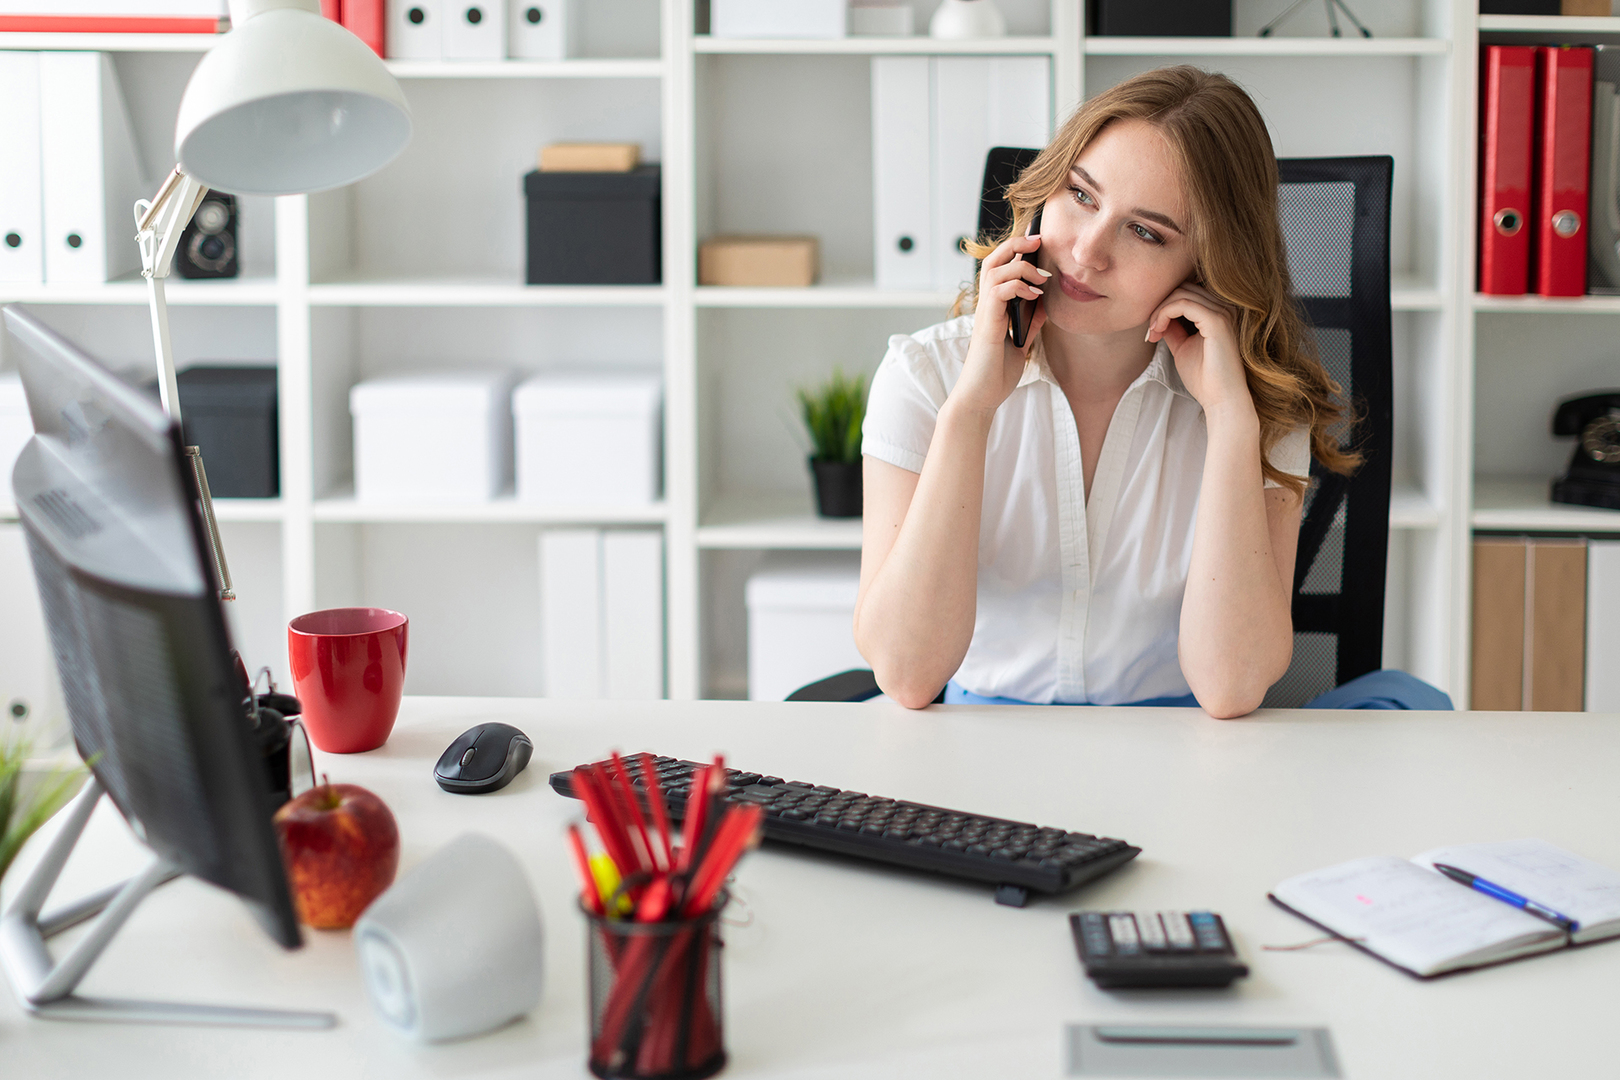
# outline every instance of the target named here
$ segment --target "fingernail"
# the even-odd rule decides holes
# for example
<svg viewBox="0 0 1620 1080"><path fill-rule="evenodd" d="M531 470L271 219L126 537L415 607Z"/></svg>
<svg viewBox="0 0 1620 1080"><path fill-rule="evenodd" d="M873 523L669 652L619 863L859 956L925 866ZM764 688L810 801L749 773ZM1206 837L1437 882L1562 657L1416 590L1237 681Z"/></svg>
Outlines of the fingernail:
<svg viewBox="0 0 1620 1080"><path fill-rule="evenodd" d="M1144 341L1147 342L1152 342L1152 332L1151 327L1145 336Z"/></svg>
<svg viewBox="0 0 1620 1080"><path fill-rule="evenodd" d="M1051 272L1045 270L1037 267L1037 271L1045 277L1049 278L1052 276Z"/></svg>

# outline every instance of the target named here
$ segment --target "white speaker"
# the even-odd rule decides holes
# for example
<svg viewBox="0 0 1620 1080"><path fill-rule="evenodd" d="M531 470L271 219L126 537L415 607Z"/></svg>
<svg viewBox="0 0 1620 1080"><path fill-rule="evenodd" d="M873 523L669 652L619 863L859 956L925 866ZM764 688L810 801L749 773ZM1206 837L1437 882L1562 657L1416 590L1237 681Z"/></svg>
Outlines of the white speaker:
<svg viewBox="0 0 1620 1080"><path fill-rule="evenodd" d="M542 987L542 931L538 907L523 871L508 849L486 836L470 833L457 837L396 882L367 909L355 927L355 941L369 997L383 1020L424 1042L458 1038L487 1032L531 1011L539 1001Z"/></svg>

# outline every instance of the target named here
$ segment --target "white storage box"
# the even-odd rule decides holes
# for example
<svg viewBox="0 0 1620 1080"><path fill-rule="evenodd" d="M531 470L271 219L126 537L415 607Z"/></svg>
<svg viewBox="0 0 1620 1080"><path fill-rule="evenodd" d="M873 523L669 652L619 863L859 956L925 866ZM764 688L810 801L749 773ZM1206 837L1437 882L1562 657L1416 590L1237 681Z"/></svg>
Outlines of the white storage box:
<svg viewBox="0 0 1620 1080"><path fill-rule="evenodd" d="M854 646L852 624L859 583L859 556L852 553L833 552L825 553L772 553L747 581L745 596L748 615L748 691L750 700L781 700L805 685L849 669L870 667Z"/></svg>
<svg viewBox="0 0 1620 1080"><path fill-rule="evenodd" d="M33 432L31 418L19 376L16 372L0 373L0 509L9 510L14 504L11 485L11 475L18 456Z"/></svg>
<svg viewBox="0 0 1620 1080"><path fill-rule="evenodd" d="M847 0L711 0L710 33L715 38L841 38L846 36Z"/></svg>
<svg viewBox="0 0 1620 1080"><path fill-rule="evenodd" d="M656 375L621 373L548 373L526 380L513 394L513 414L516 430L516 488L519 501L555 506L638 506L653 503L660 497L662 380Z"/></svg>
<svg viewBox="0 0 1620 1080"><path fill-rule="evenodd" d="M415 374L369 380L351 387L350 408L354 421L354 466L356 498L365 501L477 502L490 500L504 489L510 481L511 443L510 389L514 378L506 372L469 371Z"/></svg>

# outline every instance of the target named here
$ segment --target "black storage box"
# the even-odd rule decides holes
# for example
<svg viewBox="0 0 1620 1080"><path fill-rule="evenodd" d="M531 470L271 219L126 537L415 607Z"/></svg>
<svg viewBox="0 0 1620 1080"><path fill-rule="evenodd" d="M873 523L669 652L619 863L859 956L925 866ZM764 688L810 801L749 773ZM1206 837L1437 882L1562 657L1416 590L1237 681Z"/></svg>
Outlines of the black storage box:
<svg viewBox="0 0 1620 1080"><path fill-rule="evenodd" d="M1191 37L1232 35L1232 0L1094 0L1090 6L1093 22L1090 33L1100 36L1160 36Z"/></svg>
<svg viewBox="0 0 1620 1080"><path fill-rule="evenodd" d="M1533 15L1538 16L1558 16L1562 14L1560 0L1479 0L1479 14Z"/></svg>
<svg viewBox="0 0 1620 1080"><path fill-rule="evenodd" d="M185 441L200 448L213 498L270 498L279 496L279 453L276 367L196 366L178 373L177 378Z"/></svg>
<svg viewBox="0 0 1620 1080"><path fill-rule="evenodd" d="M527 284L658 284L661 280L661 177L659 165L648 165L623 173L529 172L524 181L527 206Z"/></svg>

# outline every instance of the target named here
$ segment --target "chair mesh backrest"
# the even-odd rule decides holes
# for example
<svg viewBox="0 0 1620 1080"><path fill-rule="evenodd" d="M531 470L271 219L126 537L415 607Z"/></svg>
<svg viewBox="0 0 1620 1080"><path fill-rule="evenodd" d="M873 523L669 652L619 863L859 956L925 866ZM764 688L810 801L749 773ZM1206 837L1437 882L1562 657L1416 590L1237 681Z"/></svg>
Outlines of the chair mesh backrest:
<svg viewBox="0 0 1620 1080"><path fill-rule="evenodd" d="M1312 331L1320 360L1353 404L1358 420L1351 439L1365 461L1351 478L1338 477L1312 461L1313 485L1306 495L1293 588L1294 656L1286 675L1265 695L1266 707L1294 707L1333 687L1381 666L1392 436L1392 363L1389 252L1389 214L1393 161L1388 156L1279 160L1279 208L1293 292ZM1039 152L1024 148L994 148L986 161L979 222L981 238L994 237L1011 224L1004 191Z"/></svg>
<svg viewBox="0 0 1620 1080"><path fill-rule="evenodd" d="M1336 477L1312 461L1313 485L1306 498L1298 548L1293 597L1294 655L1288 672L1265 696L1266 707L1294 707L1333 687L1381 666L1392 442L1392 360L1389 265L1389 213L1393 159L1382 157L1279 160L1279 212L1285 240L1292 288L1311 327L1320 360L1352 404L1359 420L1349 441L1363 454L1364 462L1351 478Z"/></svg>

